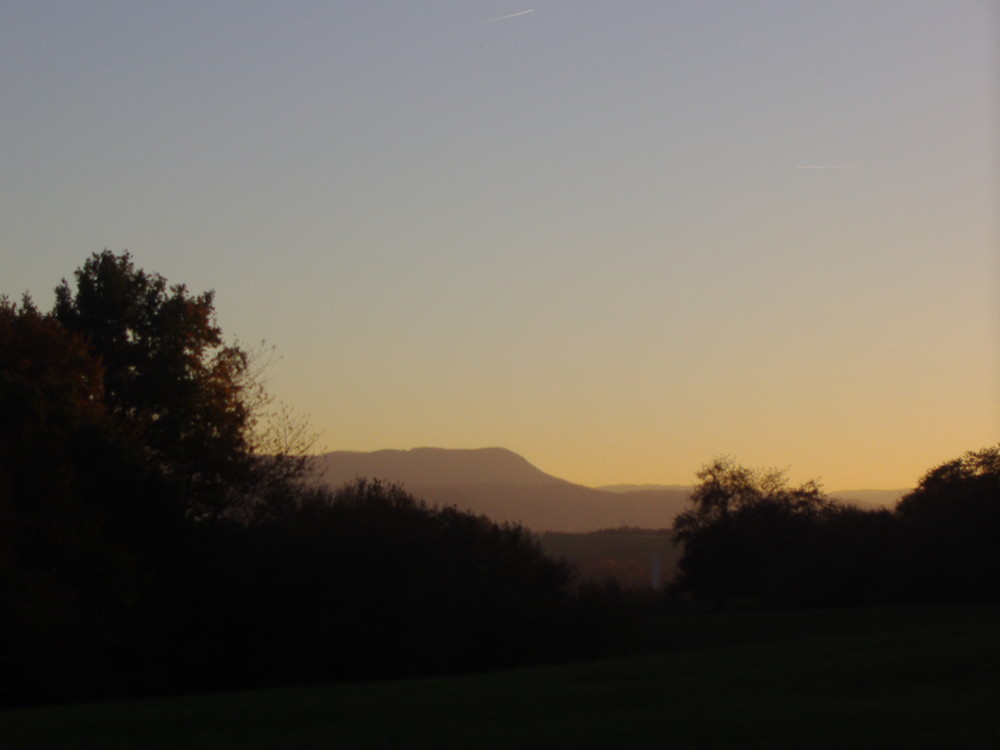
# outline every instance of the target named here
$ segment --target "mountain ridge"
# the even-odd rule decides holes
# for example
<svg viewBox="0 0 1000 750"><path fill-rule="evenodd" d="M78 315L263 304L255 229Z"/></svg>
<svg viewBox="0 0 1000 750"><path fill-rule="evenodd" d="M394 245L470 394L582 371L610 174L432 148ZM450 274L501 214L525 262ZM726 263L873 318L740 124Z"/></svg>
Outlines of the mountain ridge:
<svg viewBox="0 0 1000 750"><path fill-rule="evenodd" d="M327 483L340 483L351 480L358 476L383 479L409 486L447 486L471 484L500 483L530 486L573 484L542 471L515 452L499 447L468 449L449 449L430 447L420 447L407 450L387 449L367 452L355 451L333 451L318 456L320 468Z"/></svg>
<svg viewBox="0 0 1000 750"><path fill-rule="evenodd" d="M549 475L512 451L501 448L457 449L416 448L408 450L386 449L372 452L334 451L313 458L312 467L318 481L334 488L361 477L399 483L408 491L434 505L456 507L486 516L499 523L519 523L535 532L554 531L589 531L622 526L667 528L686 504L690 490L666 491L641 491L617 494L583 486Z"/></svg>
<svg viewBox="0 0 1000 750"><path fill-rule="evenodd" d="M676 515L686 508L693 487L673 485L613 485L594 489L546 474L514 451L504 448L453 449L420 447L407 450L385 449L374 451L333 451L311 458L314 475L319 482L334 488L362 477L396 483L432 505L453 506L487 516L499 523L519 523L536 532L552 531L583 532L628 526L655 529L670 527ZM894 490L856 490L830 493L832 497L872 507L889 505L905 491Z"/></svg>

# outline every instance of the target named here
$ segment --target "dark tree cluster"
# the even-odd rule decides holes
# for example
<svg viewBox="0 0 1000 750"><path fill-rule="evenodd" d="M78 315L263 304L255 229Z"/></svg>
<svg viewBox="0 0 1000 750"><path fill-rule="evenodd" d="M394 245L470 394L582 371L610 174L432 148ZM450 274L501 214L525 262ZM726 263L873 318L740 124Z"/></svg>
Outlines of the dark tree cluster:
<svg viewBox="0 0 1000 750"><path fill-rule="evenodd" d="M430 508L394 485L362 480L333 493L309 482L300 426L282 418L268 431L269 400L259 380L253 353L225 343L215 319L212 293L197 295L135 267L130 254L95 253L56 293L55 310L42 314L30 299L0 305L0 703L149 694L456 671L524 662L566 641L566 568L544 557L527 531L449 508Z"/></svg>
<svg viewBox="0 0 1000 750"><path fill-rule="evenodd" d="M966 453L927 472L914 491L903 498L896 507L900 564L897 574L907 596L957 600L1000 597L1000 547L997 543L996 532L1000 527L1000 445Z"/></svg>
<svg viewBox="0 0 1000 750"><path fill-rule="evenodd" d="M171 652L184 654L174 681L189 688L254 686L420 675L507 666L544 657L561 635L557 629L565 602L566 568L542 555L533 538L520 526L498 525L488 519L449 508L431 508L396 485L360 479L335 491L316 490L280 518L245 527L216 522L199 525L198 551L187 557L193 568L185 577L183 611L200 611L196 632L186 632Z"/></svg>
<svg viewBox="0 0 1000 750"><path fill-rule="evenodd" d="M394 484L362 479L336 490L319 487L308 477L303 424L274 407L260 380L260 354L224 342L210 292L198 295L135 267L130 254L97 253L56 289L55 308L43 314L27 296L19 304L0 297L0 704L86 699L448 673L626 651L638 611L620 587L570 591L568 566L547 558L528 531L451 508L429 507ZM994 598L1000 595L1000 553L992 538L1000 520L1000 446L967 454L932 470L893 512L834 504L813 481L793 488L780 471L757 472L720 458L702 469L690 509L678 516L673 530L684 551L674 592L720 604L738 600L795 606Z"/></svg>
<svg viewBox="0 0 1000 750"><path fill-rule="evenodd" d="M901 499L895 509L867 509L826 499L816 482L790 488L782 472L757 472L722 457L705 466L698 475L701 482L691 497L692 507L677 517L674 528L675 539L683 544L679 579L672 591L721 604L738 600L800 606L979 600L1000 598L1000 551L992 535L1000 523L1000 450L1000 445L972 452L929 471L915 490Z"/></svg>

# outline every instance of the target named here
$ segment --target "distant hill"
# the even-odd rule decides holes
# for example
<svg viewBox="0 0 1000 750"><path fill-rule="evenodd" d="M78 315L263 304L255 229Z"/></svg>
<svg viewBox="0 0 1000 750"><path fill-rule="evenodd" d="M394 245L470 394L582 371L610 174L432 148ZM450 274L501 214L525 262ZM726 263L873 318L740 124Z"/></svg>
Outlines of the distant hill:
<svg viewBox="0 0 1000 750"><path fill-rule="evenodd" d="M864 506L878 506L891 507L904 495L912 491L911 489L863 489L859 490L840 490L827 493L830 497L843 502L852 502ZM598 487L599 490L616 493L655 490L681 490L689 492L693 490L692 486L646 484L640 485L623 484L619 485L610 485Z"/></svg>
<svg viewBox="0 0 1000 750"><path fill-rule="evenodd" d="M370 452L337 451L318 456L317 467L328 484L338 485L358 477L390 479L409 487L446 486L458 486L470 484L501 483L535 487L571 484L546 474L512 451L502 448L463 449L416 448L411 450L381 450Z"/></svg>
<svg viewBox="0 0 1000 750"><path fill-rule="evenodd" d="M503 448L463 449L418 448L410 450L380 450L371 452L335 451L313 458L313 467L320 481L332 487L338 487L359 477L384 480L403 485L407 490L432 504L449 505L488 516L495 521L520 523L534 531L584 532L623 527L658 529L669 528L677 514L686 508L692 487L672 485L615 485L598 488L585 487L547 474L516 453ZM892 506L907 490L851 490L830 493L831 497L863 506Z"/></svg>
<svg viewBox="0 0 1000 750"><path fill-rule="evenodd" d="M383 450L371 452L336 451L315 457L313 467L320 481L334 488L359 477L376 478L401 484L409 491L432 504L451 505L485 515L496 521L520 523L536 532L551 531L583 532L615 527L665 528L671 526L674 518L685 506L691 488L650 489L612 493L575 484L546 474L517 454L502 448L455 450L435 448L419 448L411 450Z"/></svg>
<svg viewBox="0 0 1000 750"><path fill-rule="evenodd" d="M693 488L686 485L636 484L619 484L615 485L605 485L594 488L606 492L621 493L643 491L648 491L652 490L657 491L666 490L673 491L678 490L690 492Z"/></svg>
<svg viewBox="0 0 1000 750"><path fill-rule="evenodd" d="M674 545L670 531L639 531L612 530L591 533L548 532L540 535L540 543L543 551L552 558L565 560L574 566L574 584L601 583L613 578L625 589L640 590L661 586L675 578L681 551L680 545Z"/></svg>
<svg viewBox="0 0 1000 750"><path fill-rule="evenodd" d="M893 507L902 496L909 493L913 489L892 489L890 490L850 490L838 491L829 493L830 496L843 502L853 503L863 507L870 506Z"/></svg>

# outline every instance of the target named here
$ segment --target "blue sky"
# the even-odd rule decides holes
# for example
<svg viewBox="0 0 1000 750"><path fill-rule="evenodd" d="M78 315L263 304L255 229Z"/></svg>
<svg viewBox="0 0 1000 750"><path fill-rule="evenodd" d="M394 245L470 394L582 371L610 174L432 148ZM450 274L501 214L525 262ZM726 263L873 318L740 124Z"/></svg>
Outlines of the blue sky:
<svg viewBox="0 0 1000 750"><path fill-rule="evenodd" d="M0 288L13 296L27 290L48 306L52 288L95 251L129 249L139 265L197 290L214 288L224 331L249 343L264 339L282 355L268 373L276 395L312 420L324 449L508 446L551 473L582 483L687 482L711 456L727 452L747 464L788 467L793 478L821 477L829 488L907 486L934 464L1000 439L1000 90L1000 6L988 0L800 3L762 2L90 2L8 2L0 12Z"/></svg>

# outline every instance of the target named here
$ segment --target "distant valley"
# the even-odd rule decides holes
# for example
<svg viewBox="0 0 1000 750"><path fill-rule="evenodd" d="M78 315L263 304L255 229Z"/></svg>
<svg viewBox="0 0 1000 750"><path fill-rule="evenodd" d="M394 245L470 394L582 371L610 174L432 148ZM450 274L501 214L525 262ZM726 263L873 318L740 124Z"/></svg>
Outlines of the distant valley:
<svg viewBox="0 0 1000 750"><path fill-rule="evenodd" d="M626 526L653 529L669 528L677 514L685 509L692 488L687 486L629 485L589 488L547 474L516 453L503 448L463 449L418 448L410 450L382 450L370 452L334 451L313 458L313 469L318 480L334 488L361 477L398 483L430 504L449 505L487 516L496 521L520 523L533 531L585 532ZM890 505L907 490L858 490L830 493L835 497L865 505Z"/></svg>

